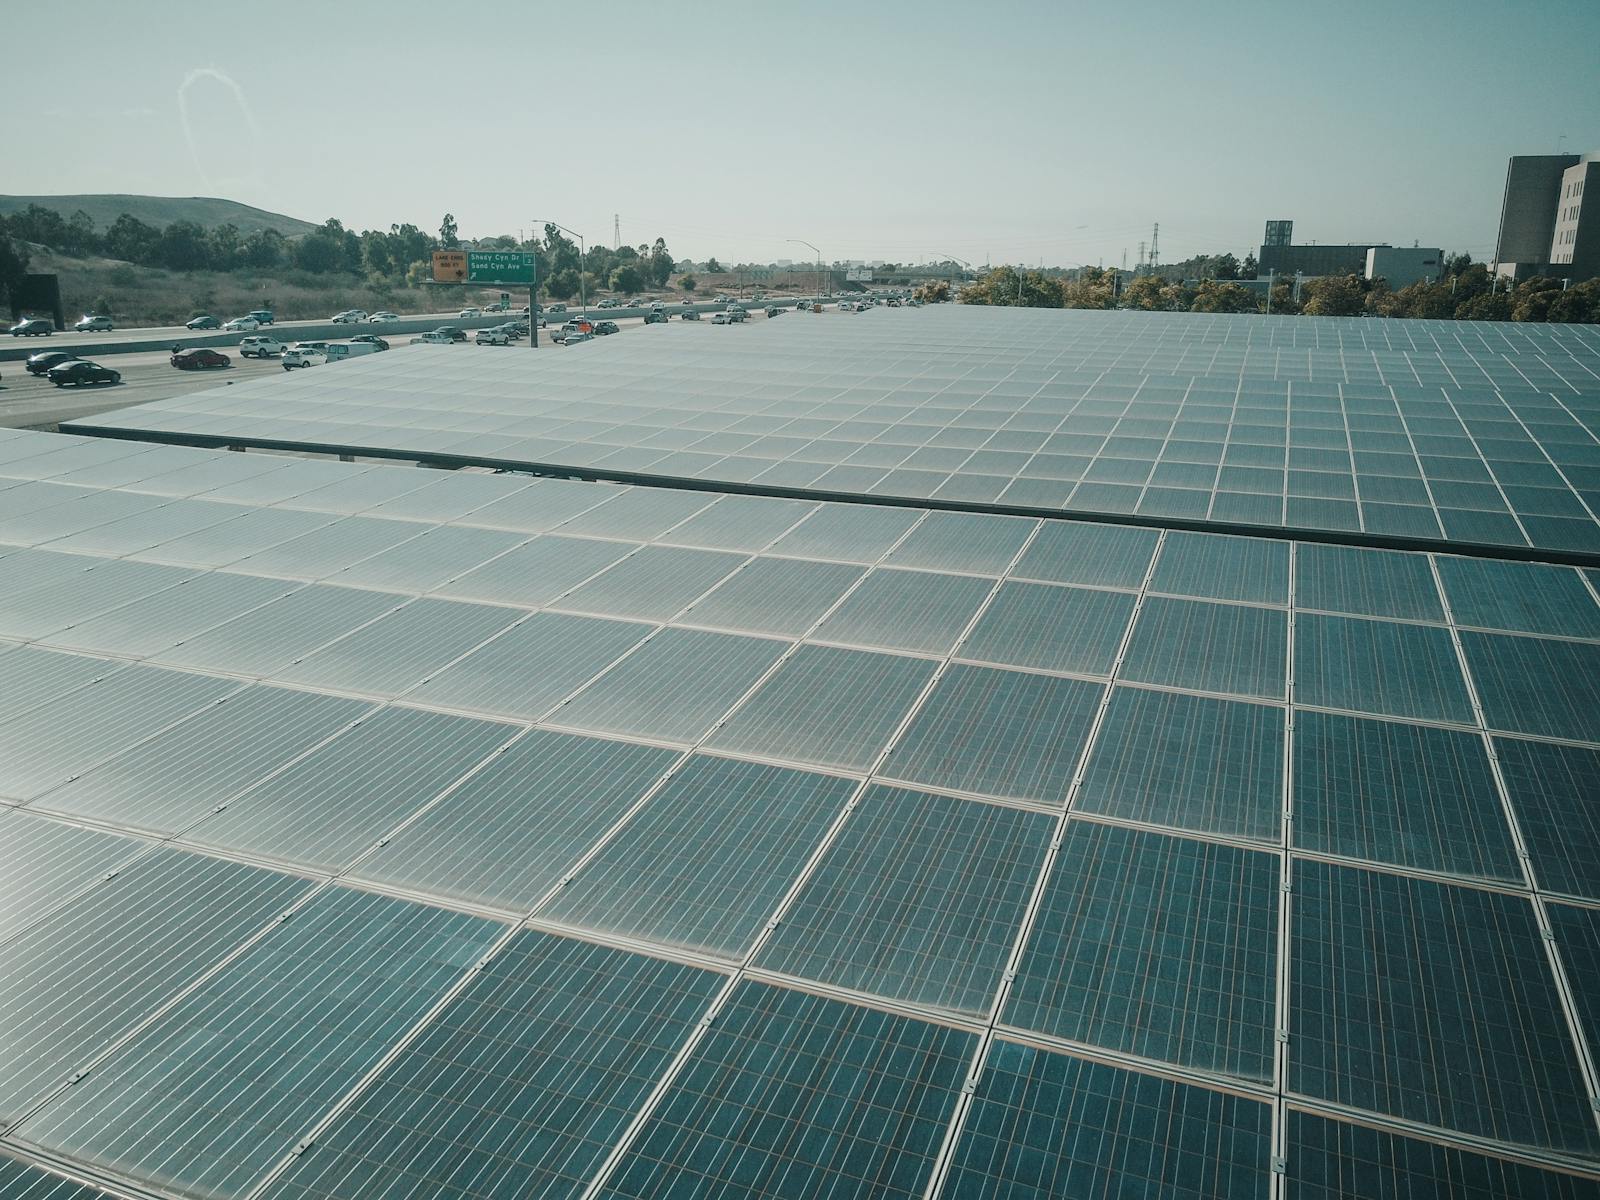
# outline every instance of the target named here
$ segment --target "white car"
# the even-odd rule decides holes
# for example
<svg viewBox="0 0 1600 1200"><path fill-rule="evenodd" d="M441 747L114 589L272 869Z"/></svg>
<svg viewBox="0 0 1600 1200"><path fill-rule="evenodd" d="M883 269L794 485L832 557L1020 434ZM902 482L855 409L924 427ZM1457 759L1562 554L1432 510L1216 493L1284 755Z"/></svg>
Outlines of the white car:
<svg viewBox="0 0 1600 1200"><path fill-rule="evenodd" d="M442 334L436 331L429 331L411 339L409 344L451 344L454 340L447 334Z"/></svg>
<svg viewBox="0 0 1600 1200"><path fill-rule="evenodd" d="M498 329L485 329L477 331L474 342L479 345L510 345L510 338L505 331Z"/></svg>
<svg viewBox="0 0 1600 1200"><path fill-rule="evenodd" d="M459 311L458 315L458 319L465 319L476 318L482 316L482 312L479 308L473 307L468 307Z"/></svg>
<svg viewBox="0 0 1600 1200"><path fill-rule="evenodd" d="M322 364L325 360L325 356L318 351L308 348L295 347L284 352L282 359L283 370L287 371L297 368L303 368Z"/></svg>
<svg viewBox="0 0 1600 1200"><path fill-rule="evenodd" d="M270 335L246 336L240 343L239 352L242 357L254 357L263 358L275 356L284 353L287 348L285 344Z"/></svg>
<svg viewBox="0 0 1600 1200"><path fill-rule="evenodd" d="M398 314L388 311L379 311L371 315L368 319L368 323L385 323L397 321L401 319Z"/></svg>
<svg viewBox="0 0 1600 1200"><path fill-rule="evenodd" d="M227 321L223 326L223 330L233 332L250 332L260 328L261 323L252 317L246 316Z"/></svg>

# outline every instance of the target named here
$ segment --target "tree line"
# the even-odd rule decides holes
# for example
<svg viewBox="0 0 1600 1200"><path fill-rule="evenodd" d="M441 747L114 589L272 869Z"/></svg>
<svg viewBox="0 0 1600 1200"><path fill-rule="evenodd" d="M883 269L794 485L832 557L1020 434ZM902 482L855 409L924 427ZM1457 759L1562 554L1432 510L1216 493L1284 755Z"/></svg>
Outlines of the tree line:
<svg viewBox="0 0 1600 1200"><path fill-rule="evenodd" d="M1441 280L1416 282L1395 290L1384 279L1368 280L1358 274L1302 279L1297 290L1293 278L1281 278L1272 285L1270 302L1260 290L1244 287L1233 275L1186 280L1161 274L1140 275L1124 283L1116 271L1088 266L1070 276L1000 267L960 290L958 301L969 304L1086 309L1135 309L1157 311L1294 314L1568 323L1600 323L1600 278L1563 287L1563 281L1539 275L1512 286L1492 278L1486 266L1461 253L1446 257Z"/></svg>
<svg viewBox="0 0 1600 1200"><path fill-rule="evenodd" d="M83 210L69 215L35 204L0 220L0 298L16 285L27 268L27 242L72 257L102 256L144 266L174 271L263 272L292 268L312 275L357 277L374 284L417 284L432 279L431 256L434 251L462 245L454 215L446 213L436 236L411 224L393 224L386 230L351 231L334 217L304 235L290 238L271 228L244 233L231 222L209 227L183 219L158 228L125 213L102 231ZM589 246L585 253L555 225L545 225L544 238L525 241L506 235L477 240L476 248L533 252L543 292L558 300L579 294L580 285L592 293L607 289L630 292L666 285L675 267L663 238L635 247Z"/></svg>

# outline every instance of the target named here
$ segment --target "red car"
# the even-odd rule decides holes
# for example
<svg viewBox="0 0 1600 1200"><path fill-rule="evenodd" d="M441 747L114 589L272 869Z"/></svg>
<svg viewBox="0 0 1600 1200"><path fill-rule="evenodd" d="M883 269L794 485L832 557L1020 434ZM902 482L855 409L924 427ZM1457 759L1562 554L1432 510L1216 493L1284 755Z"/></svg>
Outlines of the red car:
<svg viewBox="0 0 1600 1200"><path fill-rule="evenodd" d="M169 361L173 367L186 370L216 368L225 368L231 365L229 356L207 348L190 348L173 353Z"/></svg>

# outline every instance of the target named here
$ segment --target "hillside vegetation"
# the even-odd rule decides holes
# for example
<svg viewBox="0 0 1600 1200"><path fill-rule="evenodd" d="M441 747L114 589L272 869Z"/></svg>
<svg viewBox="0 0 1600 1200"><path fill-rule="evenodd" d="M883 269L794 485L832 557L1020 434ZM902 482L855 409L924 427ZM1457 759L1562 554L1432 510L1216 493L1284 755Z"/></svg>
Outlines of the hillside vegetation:
<svg viewBox="0 0 1600 1200"><path fill-rule="evenodd" d="M84 194L80 195L40 196L0 195L0 217L10 216L34 205L58 212L64 219L81 210L97 226L108 227L125 213L148 225L162 228L174 222L185 221L207 227L230 224L246 235L268 228L287 237L303 235L316 229L315 223L259 209L230 200L206 197L168 197L126 194Z"/></svg>

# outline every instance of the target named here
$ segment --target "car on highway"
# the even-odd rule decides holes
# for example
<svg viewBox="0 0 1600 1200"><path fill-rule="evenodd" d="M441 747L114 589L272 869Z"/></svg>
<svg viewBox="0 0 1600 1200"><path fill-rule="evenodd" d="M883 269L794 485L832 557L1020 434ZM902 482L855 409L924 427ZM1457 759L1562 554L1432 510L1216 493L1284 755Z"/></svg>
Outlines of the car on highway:
<svg viewBox="0 0 1600 1200"><path fill-rule="evenodd" d="M368 323L385 323L397 321L401 319L398 314L386 310L372 313L368 318Z"/></svg>
<svg viewBox="0 0 1600 1200"><path fill-rule="evenodd" d="M169 361L173 367L184 370L224 368L231 366L231 360L227 355L208 348L198 347L180 350L172 354Z"/></svg>
<svg viewBox="0 0 1600 1200"><path fill-rule="evenodd" d="M373 345L379 352L390 350L390 344L387 340L372 334L362 334L354 336L349 340L353 343L364 343Z"/></svg>
<svg viewBox="0 0 1600 1200"><path fill-rule="evenodd" d="M76 355L69 352L59 351L49 351L36 353L27 358L24 365L27 372L33 375L44 375L50 369L62 363L76 360Z"/></svg>
<svg viewBox="0 0 1600 1200"><path fill-rule="evenodd" d="M450 344L455 340L448 335L435 331L429 331L410 339L410 344Z"/></svg>
<svg viewBox="0 0 1600 1200"><path fill-rule="evenodd" d="M458 319L469 319L479 317L483 315L482 310L476 307L462 308L458 313Z"/></svg>
<svg viewBox="0 0 1600 1200"><path fill-rule="evenodd" d="M319 365L326 361L325 353L307 346L297 346L285 352L282 357L282 366L286 372L297 368L301 369L315 365Z"/></svg>
<svg viewBox="0 0 1600 1200"><path fill-rule="evenodd" d="M24 318L11 326L8 331L13 337L28 336L49 336L55 331L52 322L46 319L38 318Z"/></svg>
<svg viewBox="0 0 1600 1200"><path fill-rule="evenodd" d="M237 332L250 332L260 328L262 323L253 316L245 316L230 320L223 325L224 331Z"/></svg>
<svg viewBox="0 0 1600 1200"><path fill-rule="evenodd" d="M653 309L645 314L644 319L644 324L661 323L667 323L668 319L667 315L664 311Z"/></svg>
<svg viewBox="0 0 1600 1200"><path fill-rule="evenodd" d="M259 325L267 326L275 323L275 317L271 310L261 309L263 310L253 310L245 315L257 321Z"/></svg>
<svg viewBox="0 0 1600 1200"><path fill-rule="evenodd" d="M592 332L597 336L601 336L619 333L619 328L614 321L607 320L603 320L594 323Z"/></svg>
<svg viewBox="0 0 1600 1200"><path fill-rule="evenodd" d="M194 331L220 329L222 322L217 318L209 314L200 314L185 323L185 328Z"/></svg>
<svg viewBox="0 0 1600 1200"><path fill-rule="evenodd" d="M46 375L51 383L58 387L63 387L68 385L79 386L86 384L118 384L121 380L121 373L88 360L73 360L50 368Z"/></svg>
<svg viewBox="0 0 1600 1200"><path fill-rule="evenodd" d="M504 346L509 345L511 340L509 336L504 330L490 328L477 330L474 340L476 345L495 345Z"/></svg>
<svg viewBox="0 0 1600 1200"><path fill-rule="evenodd" d="M685 310L681 314L681 320L690 321L697 321L701 320L701 315L697 309L690 308Z"/></svg>
<svg viewBox="0 0 1600 1200"><path fill-rule="evenodd" d="M567 334L558 334L552 339L562 345L570 345L594 340L594 334L581 331L575 331Z"/></svg>
<svg viewBox="0 0 1600 1200"><path fill-rule="evenodd" d="M242 339L239 348L240 357L268 358L281 354L288 348L285 344L271 335L251 335Z"/></svg>
<svg viewBox="0 0 1600 1200"><path fill-rule="evenodd" d="M110 332L115 329L112 320L109 316L101 315L85 315L74 324L73 329L78 332Z"/></svg>

